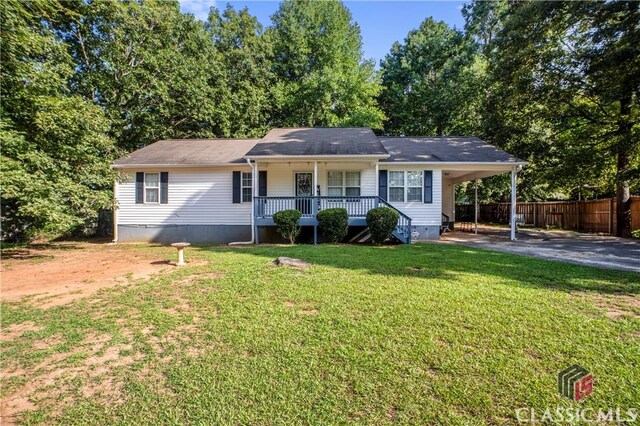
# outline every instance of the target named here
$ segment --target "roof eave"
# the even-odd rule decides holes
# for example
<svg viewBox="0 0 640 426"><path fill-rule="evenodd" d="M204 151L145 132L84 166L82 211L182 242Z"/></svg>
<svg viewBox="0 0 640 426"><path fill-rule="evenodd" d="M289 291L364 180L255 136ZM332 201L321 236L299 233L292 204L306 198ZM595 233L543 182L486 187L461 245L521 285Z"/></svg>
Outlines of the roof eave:
<svg viewBox="0 0 640 426"><path fill-rule="evenodd" d="M505 162L503 161L484 162L462 161L397 161L386 161L385 164L391 164L414 165L482 165L505 166L525 166L529 164L528 162L524 161Z"/></svg>
<svg viewBox="0 0 640 426"><path fill-rule="evenodd" d="M157 163L155 164L112 164L112 169L128 169L151 168L159 168L163 167L180 168L185 168L218 167L230 167L247 166L246 162L237 162L235 163L213 163L205 164L207 163L185 164Z"/></svg>
<svg viewBox="0 0 640 426"><path fill-rule="evenodd" d="M391 156L388 154L374 154L369 155L248 155L242 158L253 160L276 159L302 159L306 160L315 159L322 159L345 158L368 159L385 159Z"/></svg>

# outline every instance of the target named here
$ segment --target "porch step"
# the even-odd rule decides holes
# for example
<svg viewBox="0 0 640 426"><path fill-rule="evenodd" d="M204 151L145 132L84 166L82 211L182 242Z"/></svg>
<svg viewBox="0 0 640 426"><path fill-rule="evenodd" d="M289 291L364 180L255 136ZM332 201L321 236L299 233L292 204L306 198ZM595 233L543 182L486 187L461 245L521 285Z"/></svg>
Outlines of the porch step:
<svg viewBox="0 0 640 426"><path fill-rule="evenodd" d="M368 241L371 237L371 235L369 231L369 228L367 227L349 240L350 243L358 242L359 243L364 243Z"/></svg>
<svg viewBox="0 0 640 426"><path fill-rule="evenodd" d="M406 244L410 242L410 235L407 235L403 232L401 232L396 229L392 233L392 235L404 244Z"/></svg>

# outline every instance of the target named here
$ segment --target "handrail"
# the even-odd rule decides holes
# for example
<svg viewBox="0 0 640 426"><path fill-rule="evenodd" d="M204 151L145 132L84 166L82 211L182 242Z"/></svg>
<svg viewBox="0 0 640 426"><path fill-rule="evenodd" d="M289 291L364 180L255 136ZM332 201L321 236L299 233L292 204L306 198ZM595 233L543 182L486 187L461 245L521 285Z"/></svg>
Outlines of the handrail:
<svg viewBox="0 0 640 426"><path fill-rule="evenodd" d="M350 217L366 217L368 211L377 207L388 207L399 213L398 222L394 233L395 237L406 243L411 243L411 218L385 200L378 196L254 196L254 214L257 219L271 218L276 212L289 209L299 210L304 218L312 218L316 216L317 212L325 209L342 207L346 209Z"/></svg>
<svg viewBox="0 0 640 426"><path fill-rule="evenodd" d="M396 211L399 215L398 221L394 235L399 239L408 244L412 243L411 242L412 235L411 218L407 215L385 200L378 196L378 202L385 207L390 208Z"/></svg>

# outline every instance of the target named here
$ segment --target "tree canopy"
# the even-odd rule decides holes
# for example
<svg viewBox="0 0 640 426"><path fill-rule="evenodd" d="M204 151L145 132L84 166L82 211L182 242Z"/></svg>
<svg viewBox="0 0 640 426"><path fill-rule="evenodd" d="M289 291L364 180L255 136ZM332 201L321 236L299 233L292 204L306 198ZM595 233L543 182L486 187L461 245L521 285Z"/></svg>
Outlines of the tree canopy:
<svg viewBox="0 0 640 426"><path fill-rule="evenodd" d="M465 134L472 133L477 127L479 90L483 75L484 64L475 53L475 45L461 31L451 28L443 22L438 22L431 18L427 18L418 29L410 31L403 43L394 43L389 54L382 62L382 75L383 89L380 102L388 119L385 123L385 132L398 135L424 135Z"/></svg>
<svg viewBox="0 0 640 426"><path fill-rule="evenodd" d="M457 29L428 17L392 47L378 69L363 56L361 31L342 1L284 0L266 28L246 9L212 8L206 23L181 12L177 0L4 1L0 10L3 25L0 71L0 123L3 238L30 238L43 233L64 234L93 225L99 210L112 208L112 184L116 176L109 166L116 157L161 139L200 137L257 137L276 126L369 126L384 135L476 135L531 163L520 175L520 196L529 200L617 195L619 235L629 235L630 193L640 191L640 106L640 3L625 1L599 2L473 1L464 6L465 28ZM485 179L480 188L483 199L502 199L508 194L508 183L501 177Z"/></svg>
<svg viewBox="0 0 640 426"><path fill-rule="evenodd" d="M267 32L267 36L273 47L272 62L276 80L273 88L274 124L280 126L363 126L381 129L383 116L375 101L380 89L373 62L363 60L361 35L358 25L354 23L348 9L339 0L315 1L305 0L297 1L285 0L272 18L274 24Z"/></svg>

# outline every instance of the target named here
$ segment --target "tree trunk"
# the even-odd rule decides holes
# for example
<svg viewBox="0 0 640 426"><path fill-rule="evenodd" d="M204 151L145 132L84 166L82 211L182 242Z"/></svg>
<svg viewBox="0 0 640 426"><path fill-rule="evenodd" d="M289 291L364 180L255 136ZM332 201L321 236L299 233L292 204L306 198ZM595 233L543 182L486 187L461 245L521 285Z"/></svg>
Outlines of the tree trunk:
<svg viewBox="0 0 640 426"><path fill-rule="evenodd" d="M617 175L618 177L616 191L616 236L628 238L631 237L631 224L632 218L629 180L624 178L630 166L629 156L624 152L619 152L617 160Z"/></svg>
<svg viewBox="0 0 640 426"><path fill-rule="evenodd" d="M631 132L632 125L629 122L633 99L633 95L625 96L621 101L621 110L618 133L621 139L618 143L617 152L616 191L616 236L629 238L631 235L631 208L630 185L628 174L630 170L630 160L629 153L633 144Z"/></svg>

